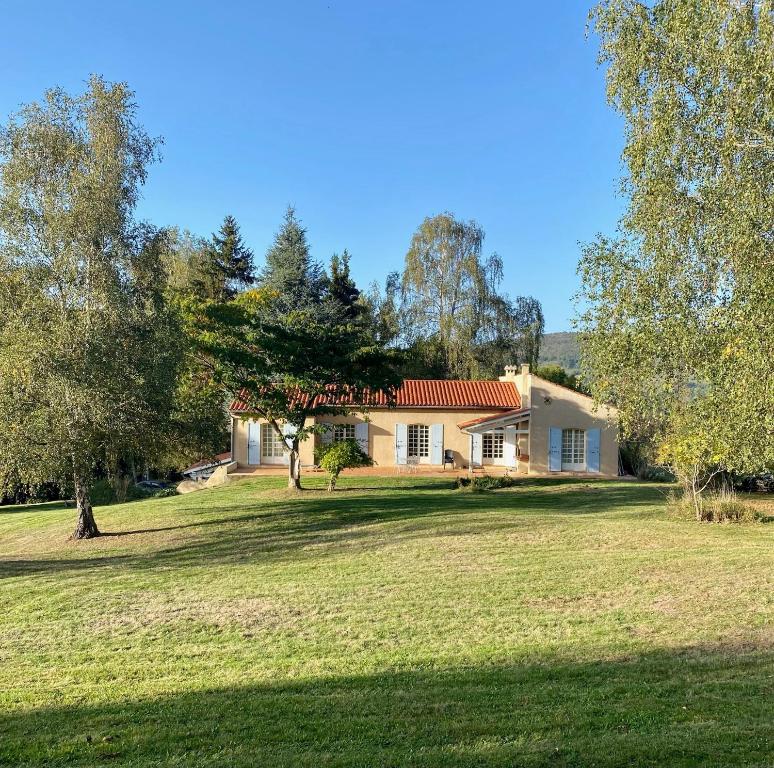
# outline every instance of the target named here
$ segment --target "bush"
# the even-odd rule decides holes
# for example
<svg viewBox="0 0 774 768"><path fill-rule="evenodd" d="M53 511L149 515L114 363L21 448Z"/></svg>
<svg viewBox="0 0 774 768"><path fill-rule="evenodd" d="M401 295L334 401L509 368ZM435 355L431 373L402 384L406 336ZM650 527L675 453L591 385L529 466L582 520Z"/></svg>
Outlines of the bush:
<svg viewBox="0 0 774 768"><path fill-rule="evenodd" d="M372 459L363 451L355 440L349 439L331 443L318 449L316 453L317 464L329 474L328 491L334 491L339 474L345 469L361 467L374 465Z"/></svg>
<svg viewBox="0 0 774 768"><path fill-rule="evenodd" d="M163 488L151 493L150 496L152 498L165 498L172 497L178 495L178 490L174 487L170 487L166 488Z"/></svg>
<svg viewBox="0 0 774 768"><path fill-rule="evenodd" d="M467 477L459 477L457 480L457 489L465 489L473 491L479 491L494 490L504 488L509 488L515 485L516 481L512 477L507 475L501 476L496 476L482 475L471 478Z"/></svg>
<svg viewBox="0 0 774 768"><path fill-rule="evenodd" d="M716 491L702 495L699 502L699 521L713 523L733 523L765 521L764 517L750 505L739 499L733 489L724 487ZM695 505L687 495L679 494L672 494L668 497L670 509L682 517L689 519L697 519Z"/></svg>
<svg viewBox="0 0 774 768"><path fill-rule="evenodd" d="M751 475L735 476L731 479L735 490L747 492L768 493L774 493L774 474L768 473L761 473L763 474Z"/></svg>
<svg viewBox="0 0 774 768"><path fill-rule="evenodd" d="M645 481L658 482L674 482L676 478L673 473L663 466L649 465L642 465L637 474L638 479Z"/></svg>
<svg viewBox="0 0 774 768"><path fill-rule="evenodd" d="M166 488L155 490L148 490L138 487L132 483L130 478L121 478L119 483L112 482L106 478L95 480L92 486L90 496L93 506L101 506L151 498L162 498L177 495L176 488Z"/></svg>

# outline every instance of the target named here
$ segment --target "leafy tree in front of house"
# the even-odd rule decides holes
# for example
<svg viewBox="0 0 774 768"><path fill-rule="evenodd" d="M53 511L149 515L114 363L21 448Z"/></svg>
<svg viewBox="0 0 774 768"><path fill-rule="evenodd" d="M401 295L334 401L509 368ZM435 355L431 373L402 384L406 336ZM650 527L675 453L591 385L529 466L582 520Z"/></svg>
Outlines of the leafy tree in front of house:
<svg viewBox="0 0 774 768"><path fill-rule="evenodd" d="M319 466L329 474L328 492L335 490L339 475L346 469L366 467L373 465L373 460L361 449L356 440L350 439L345 439L322 446L316 451L316 459Z"/></svg>
<svg viewBox="0 0 774 768"><path fill-rule="evenodd" d="M110 84L95 75L82 95L72 96L59 89L47 91L43 101L23 107L0 132L0 428L0 474L14 474L21 482L68 481L73 485L77 508L76 539L99 535L89 496L96 464L111 461L127 450L144 450L161 430L172 393L179 351L169 341L172 323L163 299L164 273L161 257L162 234L134 220L133 214L148 165L155 157L157 144L137 124L132 92L123 83Z"/></svg>
<svg viewBox="0 0 774 768"><path fill-rule="evenodd" d="M583 308L580 320L583 377L597 398L617 405L624 437L647 436L665 461L683 478L691 499L717 469L755 472L774 465L774 359L771 350L771 329L774 325L774 262L771 257L774 210L774 18L771 1L663 0L648 5L628 0L607 0L596 7L592 23L601 40L600 62L606 64L608 100L625 119L626 142L623 155L628 170L623 186L629 202L617 238L601 237L585 247L580 266Z"/></svg>
<svg viewBox="0 0 774 768"><path fill-rule="evenodd" d="M188 314L189 332L201 359L211 366L225 391L247 403L246 416L258 416L268 421L287 446L289 488L300 489L300 443L314 435L319 428L306 423L317 416L347 413L367 406L369 394L381 389L391 398L400 382L395 366L396 354L381 345L371 324L347 316L347 307L328 292L329 283L318 266L311 260L305 232L290 210L268 254L258 288L241 294L229 302L206 302L191 306Z"/></svg>

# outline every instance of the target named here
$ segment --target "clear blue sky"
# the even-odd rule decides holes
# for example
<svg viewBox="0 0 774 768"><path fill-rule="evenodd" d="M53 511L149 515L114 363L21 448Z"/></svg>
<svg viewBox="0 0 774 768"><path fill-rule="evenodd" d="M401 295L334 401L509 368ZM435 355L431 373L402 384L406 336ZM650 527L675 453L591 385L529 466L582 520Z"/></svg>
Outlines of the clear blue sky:
<svg viewBox="0 0 774 768"><path fill-rule="evenodd" d="M236 216L259 265L287 206L292 202L307 228L314 256L322 261L346 246L353 255L353 273L362 286L400 267L412 233L425 216L447 210L478 221L486 231L485 251L497 251L505 261L505 289L513 295L532 294L543 302L548 331L569 330L579 242L613 228L622 204L615 191L621 173L622 124L605 104L603 73L595 64L596 42L584 37L589 2L472 2L397 0L274 0L270 2L26 2L2 0L3 42L0 52L0 120L54 84L78 91L90 73L128 82L137 94L141 121L152 135L164 136L163 163L152 167L139 213L159 225L178 225L207 236L228 212Z"/></svg>

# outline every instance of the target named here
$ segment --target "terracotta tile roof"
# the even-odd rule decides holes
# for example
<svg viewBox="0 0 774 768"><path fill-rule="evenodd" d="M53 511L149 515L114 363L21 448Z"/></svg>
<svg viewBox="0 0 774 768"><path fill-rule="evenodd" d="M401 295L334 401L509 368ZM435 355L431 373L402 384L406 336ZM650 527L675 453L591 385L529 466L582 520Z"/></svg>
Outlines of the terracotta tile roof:
<svg viewBox="0 0 774 768"><path fill-rule="evenodd" d="M405 380L396 392L395 407L400 408L503 409L518 409L521 405L519 395L514 383L488 380ZM360 404L345 392L332 387L330 393L317 397L314 405L346 406ZM363 404L369 407L383 407L389 404L387 395L380 391L368 395ZM231 403L231 411L237 413L250 411L248 405L238 398Z"/></svg>
<svg viewBox="0 0 774 768"><path fill-rule="evenodd" d="M530 415L530 409L525 409L517 408L492 415L488 415L460 423L457 426L461 429L475 426L489 422L513 416L521 416L525 419Z"/></svg>

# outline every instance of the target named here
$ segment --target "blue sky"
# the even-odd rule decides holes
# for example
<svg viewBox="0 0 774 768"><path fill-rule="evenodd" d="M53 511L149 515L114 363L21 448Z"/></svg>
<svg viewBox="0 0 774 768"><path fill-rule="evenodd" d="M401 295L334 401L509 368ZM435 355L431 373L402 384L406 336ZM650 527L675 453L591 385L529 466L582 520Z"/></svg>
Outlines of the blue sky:
<svg viewBox="0 0 774 768"><path fill-rule="evenodd" d="M151 134L164 136L163 163L152 167L139 213L159 225L178 225L207 236L228 212L236 216L259 265L288 204L294 204L307 229L315 258L323 260L346 247L353 255L353 273L362 286L400 268L413 231L425 216L447 210L478 221L486 231L485 252L498 251L505 263L504 289L513 295L533 294L543 303L548 331L569 330L580 242L613 229L623 204L616 192L619 179L622 124L605 104L603 72L596 66L596 41L584 37L589 2L444 2L307 0L263 2L28 2L0 0L5 33L0 53L0 120L54 84L78 91L91 72L128 82L137 94L141 121Z"/></svg>

